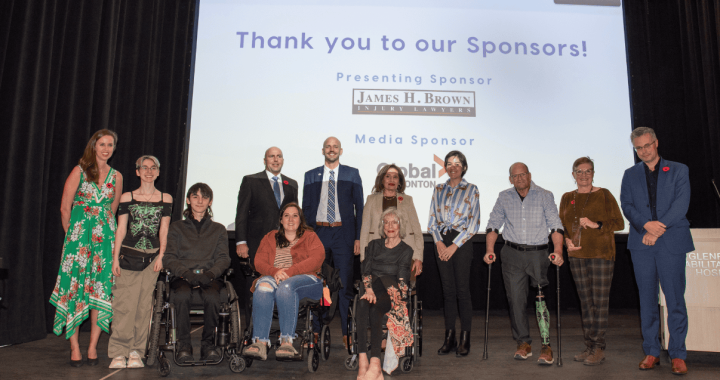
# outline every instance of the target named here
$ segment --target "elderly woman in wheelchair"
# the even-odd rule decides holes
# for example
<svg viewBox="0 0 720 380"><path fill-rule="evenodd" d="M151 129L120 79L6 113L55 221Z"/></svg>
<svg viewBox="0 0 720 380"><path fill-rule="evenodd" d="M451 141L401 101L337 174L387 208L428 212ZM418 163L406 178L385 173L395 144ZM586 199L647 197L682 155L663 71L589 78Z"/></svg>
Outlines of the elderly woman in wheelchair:
<svg viewBox="0 0 720 380"><path fill-rule="evenodd" d="M253 343L244 348L243 355L266 361L274 308L276 304L280 328L280 346L276 351L276 358L292 358L299 354L292 344L296 335L299 301L304 298L321 299L323 291L323 284L321 278L317 276L325 257L324 248L319 238L306 223L302 210L297 203L289 203L282 208L280 214L280 226L278 230L270 232L262 239L254 260L255 269L263 276L256 280L253 289L252 314L253 334Z"/></svg>
<svg viewBox="0 0 720 380"><path fill-rule="evenodd" d="M388 359L404 355L405 348L413 343L413 334L410 328L406 303L408 295L408 283L411 272L413 249L402 240L405 236L405 219L401 212L392 206L382 213L378 231L382 238L371 241L368 245L361 267L363 285L357 311L357 320L359 363L358 379L383 379L380 359L384 317L388 314L388 348L386 352L386 370L390 373L397 365L397 360ZM368 363L367 326L369 318L371 333L371 358ZM393 365L387 363L393 360Z"/></svg>

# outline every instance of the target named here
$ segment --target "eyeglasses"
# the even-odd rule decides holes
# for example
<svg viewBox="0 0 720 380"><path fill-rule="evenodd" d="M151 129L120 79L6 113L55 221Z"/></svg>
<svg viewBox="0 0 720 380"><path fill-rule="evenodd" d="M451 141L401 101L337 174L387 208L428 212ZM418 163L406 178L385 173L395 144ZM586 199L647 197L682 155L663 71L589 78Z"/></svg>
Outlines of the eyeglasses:
<svg viewBox="0 0 720 380"><path fill-rule="evenodd" d="M591 175L595 172L594 171L593 169L589 169L584 171L582 170L576 170L575 173L577 176L586 175Z"/></svg>
<svg viewBox="0 0 720 380"><path fill-rule="evenodd" d="M396 220L387 221L383 220L383 224L386 225L399 225L399 222Z"/></svg>
<svg viewBox="0 0 720 380"><path fill-rule="evenodd" d="M156 166L149 167L145 166L141 166L139 169L143 171L150 171L154 172L158 171L158 167Z"/></svg>
<svg viewBox="0 0 720 380"><path fill-rule="evenodd" d="M515 179L519 177L520 178L525 178L529 173L530 172L526 172L524 173L520 173L515 175L511 175L511 178Z"/></svg>
<svg viewBox="0 0 720 380"><path fill-rule="evenodd" d="M634 147L634 149L636 152L640 152L648 149L658 140L655 140L643 146L638 146Z"/></svg>

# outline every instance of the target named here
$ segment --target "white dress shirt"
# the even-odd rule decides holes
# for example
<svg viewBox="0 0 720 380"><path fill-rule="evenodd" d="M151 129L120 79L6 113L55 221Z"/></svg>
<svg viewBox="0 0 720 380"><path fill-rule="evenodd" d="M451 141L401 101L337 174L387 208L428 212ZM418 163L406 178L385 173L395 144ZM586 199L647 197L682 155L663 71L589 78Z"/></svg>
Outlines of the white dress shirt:
<svg viewBox="0 0 720 380"><path fill-rule="evenodd" d="M335 188L335 222L341 222L338 200L338 191L337 186L339 174L339 164L335 169L330 169L325 164L324 169L323 180L320 199L316 216L316 222L323 222L327 223L328 194L328 190L330 175L330 170L334 170Z"/></svg>

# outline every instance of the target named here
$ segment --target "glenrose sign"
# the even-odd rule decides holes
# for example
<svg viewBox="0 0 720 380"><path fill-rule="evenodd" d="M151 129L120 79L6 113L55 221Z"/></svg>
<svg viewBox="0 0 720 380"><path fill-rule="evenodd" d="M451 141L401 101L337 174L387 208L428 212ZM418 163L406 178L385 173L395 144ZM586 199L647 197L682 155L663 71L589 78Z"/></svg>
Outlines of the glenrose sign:
<svg viewBox="0 0 720 380"><path fill-rule="evenodd" d="M434 162L428 166L417 165L410 163L406 166L396 165L401 169L406 180L406 188L434 188L437 184L437 180L447 173L444 167L444 161L436 155L433 155L434 159ZM377 166L376 171L379 172L387 163L383 162Z"/></svg>
<svg viewBox="0 0 720 380"><path fill-rule="evenodd" d="M371 89L353 89L353 97L352 114L401 115L476 117L475 91L448 91L426 90L393 90Z"/></svg>

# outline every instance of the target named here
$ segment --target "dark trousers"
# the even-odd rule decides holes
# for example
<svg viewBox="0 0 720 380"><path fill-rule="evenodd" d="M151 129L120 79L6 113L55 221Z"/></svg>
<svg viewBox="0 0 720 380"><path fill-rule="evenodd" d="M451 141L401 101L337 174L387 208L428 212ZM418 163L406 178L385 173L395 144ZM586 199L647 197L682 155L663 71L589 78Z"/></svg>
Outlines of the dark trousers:
<svg viewBox="0 0 720 380"><path fill-rule="evenodd" d="M373 291L376 297L376 303L370 304L367 300L361 299L358 304L356 325L358 333L357 339L358 347L360 353L367 353L367 337L368 319L371 330L371 357L380 358L385 315L390 310L392 305L387 289L391 286L399 288L396 276L385 276L373 279L372 286Z"/></svg>
<svg viewBox="0 0 720 380"><path fill-rule="evenodd" d="M582 323L585 343L588 348L595 348L606 349L605 336L608 324L609 299L614 267L614 261L597 258L590 259L570 257L569 262L581 304Z"/></svg>
<svg viewBox="0 0 720 380"><path fill-rule="evenodd" d="M327 227L317 226L316 233L325 247L326 257L325 261L339 271L339 275L344 288L339 291L338 302L338 307L341 317L341 327L343 335L347 335L347 318L349 305L354 296L353 281L353 269L354 261L353 244L347 245L341 231L341 227ZM319 324L315 324L316 331L319 331Z"/></svg>
<svg viewBox="0 0 720 380"><path fill-rule="evenodd" d="M188 282L182 279L175 279L171 284L171 291L170 300L175 306L177 341L182 344L191 344L190 327L190 309L193 292L198 292L203 302L204 312L204 323L202 337L202 346L210 346L214 345L214 333L218 324L221 302L220 291L223 286L222 281L214 280L207 285L196 288L192 288Z"/></svg>
<svg viewBox="0 0 720 380"><path fill-rule="evenodd" d="M529 284L534 288L547 286L549 282L547 278L547 272L550 262L548 258L549 254L547 250L535 251L519 251L505 244L501 251L503 277L509 308L513 338L518 344L525 343L532 344L529 331L529 325L526 308L529 288L528 279L532 280Z"/></svg>
<svg viewBox="0 0 720 380"><path fill-rule="evenodd" d="M440 260L437 250L435 255L438 269L441 280L444 300L444 307L445 329L450 330L455 330L455 322L459 312L461 324L461 331L470 331L472 323L472 304L470 290L470 273L473 256L472 243L468 242L457 249L451 258L447 261ZM443 242L446 246L450 246L453 240L459 233L453 230L443 236Z"/></svg>
<svg viewBox="0 0 720 380"><path fill-rule="evenodd" d="M670 336L668 347L668 352L671 358L686 359L686 349L685 342L688 325L687 310L684 296L686 285L686 253L668 252L662 243L642 250L632 250L631 254L637 286L638 284L644 354L659 357L660 353L659 330L659 317L658 302L659 294L658 283L661 287L665 296L668 312L668 318L667 322Z"/></svg>

